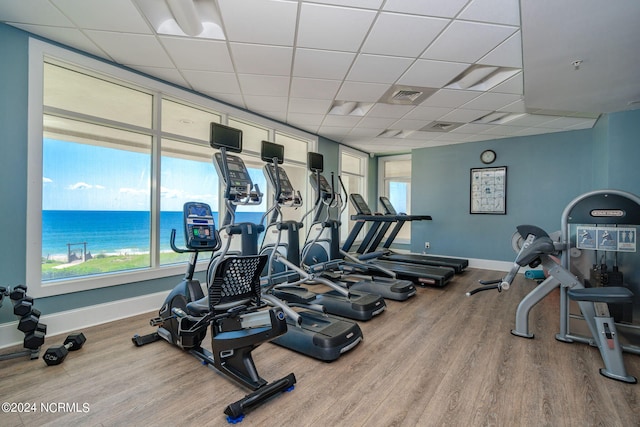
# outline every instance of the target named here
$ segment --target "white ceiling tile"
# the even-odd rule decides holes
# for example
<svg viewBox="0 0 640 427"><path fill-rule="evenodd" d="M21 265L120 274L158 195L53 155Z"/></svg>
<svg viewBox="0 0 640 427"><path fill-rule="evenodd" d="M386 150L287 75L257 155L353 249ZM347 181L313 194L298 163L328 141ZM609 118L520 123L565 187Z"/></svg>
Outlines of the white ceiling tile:
<svg viewBox="0 0 640 427"><path fill-rule="evenodd" d="M233 67L226 43L221 41L198 39L189 39L182 37L172 37L160 36L159 39L164 46L171 57L180 69L187 70L234 72Z"/></svg>
<svg viewBox="0 0 640 427"><path fill-rule="evenodd" d="M417 120L436 120L453 110L452 108L440 107L424 106L420 105L413 109L413 110L403 117L404 119Z"/></svg>
<svg viewBox="0 0 640 427"><path fill-rule="evenodd" d="M331 100L309 99L291 98L289 104L289 112L297 113L314 114L326 114L329 110L332 104Z"/></svg>
<svg viewBox="0 0 640 427"><path fill-rule="evenodd" d="M347 72L356 55L353 53L328 51L324 50L314 50L297 48L295 52L293 75L301 77L340 80L344 79Z"/></svg>
<svg viewBox="0 0 640 427"><path fill-rule="evenodd" d="M525 103L523 98L519 100L505 106L501 107L500 110L502 112L521 113L525 113L526 112L526 108Z"/></svg>
<svg viewBox="0 0 640 427"><path fill-rule="evenodd" d="M523 116L508 122L512 125L523 126L542 126L546 123L559 118L556 116L545 115L533 114L527 114Z"/></svg>
<svg viewBox="0 0 640 427"><path fill-rule="evenodd" d="M460 90L444 89L440 89L420 104L422 106L448 107L452 108L456 108L480 95L477 91Z"/></svg>
<svg viewBox="0 0 640 427"><path fill-rule="evenodd" d="M373 9L378 9L384 0L313 0L313 3L318 3L334 5Z"/></svg>
<svg viewBox="0 0 640 427"><path fill-rule="evenodd" d="M292 97L298 98L319 99L334 99L335 96L341 84L341 81L335 80L313 79L294 77L291 82L290 95Z"/></svg>
<svg viewBox="0 0 640 427"><path fill-rule="evenodd" d="M482 94L476 98L464 104L461 108L467 109L490 110L499 110L503 107L521 99L521 96L513 94L508 94L487 92Z"/></svg>
<svg viewBox="0 0 640 427"><path fill-rule="evenodd" d="M362 48L362 52L369 53L411 57L418 57L450 21L446 19L390 13L381 13L378 17Z"/></svg>
<svg viewBox="0 0 640 427"><path fill-rule="evenodd" d="M505 40L518 29L514 27L462 21L453 21L425 52L422 56L423 58L465 62L472 63L478 60Z"/></svg>
<svg viewBox="0 0 640 427"><path fill-rule="evenodd" d="M219 5L228 41L281 45L293 45L295 33L298 6L297 2L287 1L257 0L218 0Z"/></svg>
<svg viewBox="0 0 640 427"><path fill-rule="evenodd" d="M581 123L577 123L570 126L566 129L572 130L575 130L591 128L596 125L597 119L587 119Z"/></svg>
<svg viewBox="0 0 640 427"><path fill-rule="evenodd" d="M51 26L74 27L73 23L66 18L59 10L48 2L44 2L41 0L24 0L16 1L6 0L0 2L0 20L12 23L20 23Z"/></svg>
<svg viewBox="0 0 640 427"><path fill-rule="evenodd" d="M310 114L293 112L289 111L287 115L287 122L298 125L303 125L307 126L312 125L319 126L322 122L324 118L324 114Z"/></svg>
<svg viewBox="0 0 640 427"><path fill-rule="evenodd" d="M458 15L458 19L495 23L518 26L520 25L520 12L519 1L513 0L474 0Z"/></svg>
<svg viewBox="0 0 640 427"><path fill-rule="evenodd" d="M510 136L517 135L526 128L519 126L503 125L497 125L481 133L499 136Z"/></svg>
<svg viewBox="0 0 640 427"><path fill-rule="evenodd" d="M79 30L72 28L45 26L40 26L29 24L10 24L13 26L48 39L57 41L57 42L73 48L81 50L106 59L112 59L101 50Z"/></svg>
<svg viewBox="0 0 640 427"><path fill-rule="evenodd" d="M469 64L418 59L397 82L400 84L436 88L440 88L444 86L468 67Z"/></svg>
<svg viewBox="0 0 640 427"><path fill-rule="evenodd" d="M352 82L344 82L344 83L336 96L336 100L364 102L377 102L383 94L389 89L390 85L386 84Z"/></svg>
<svg viewBox="0 0 640 427"><path fill-rule="evenodd" d="M379 117L400 118L402 117L415 108L415 106L411 105L394 105L382 103L376 103L368 112L366 117Z"/></svg>
<svg viewBox="0 0 640 427"><path fill-rule="evenodd" d="M418 120L406 119L402 118L391 125L387 127L391 129L406 130L418 130L422 128L426 125L433 120Z"/></svg>
<svg viewBox="0 0 640 427"><path fill-rule="evenodd" d="M188 87L190 86L183 77L177 69L173 68L163 68L140 66L134 66L135 69L149 75L178 85L184 87Z"/></svg>
<svg viewBox="0 0 640 427"><path fill-rule="evenodd" d="M231 52L237 72L241 74L260 74L286 76L290 76L293 51L293 47L271 46L248 44L230 43Z"/></svg>
<svg viewBox="0 0 640 427"><path fill-rule="evenodd" d="M358 124L358 126L354 128L349 132L348 137L350 140L354 138L357 139L367 138L371 138L375 137L385 130L385 127L375 128L365 128Z"/></svg>
<svg viewBox="0 0 640 427"><path fill-rule="evenodd" d="M182 72L188 82L195 90L207 93L240 94L240 88L235 73L212 72L196 71L187 70Z"/></svg>
<svg viewBox="0 0 640 427"><path fill-rule="evenodd" d="M386 56L360 54L355 60L347 77L347 81L353 81L377 83L393 83L406 71L413 61L412 59Z"/></svg>
<svg viewBox="0 0 640 427"><path fill-rule="evenodd" d="M298 27L297 45L303 47L334 50L349 51L354 52L358 50L376 15L376 11L368 10L347 8L314 4L302 3Z"/></svg>
<svg viewBox="0 0 640 427"><path fill-rule="evenodd" d="M393 124L396 120L395 118L391 118L387 117L384 118L380 117L370 117L368 116L363 118L357 123L357 127L368 128L386 128Z"/></svg>
<svg viewBox="0 0 640 427"><path fill-rule="evenodd" d="M154 36L138 34L119 33L88 30L85 32L87 36L118 63L126 65L140 65L154 67L162 67L166 68L174 66L172 62L162 46Z"/></svg>
<svg viewBox="0 0 640 427"><path fill-rule="evenodd" d="M451 131L453 133L466 134L471 135L476 134L487 131L495 127L497 125L482 124L478 124L468 123L456 128Z"/></svg>
<svg viewBox="0 0 640 427"><path fill-rule="evenodd" d="M486 115L492 112L491 110L478 110L460 109L456 109L444 115L438 120L445 121L458 122L467 123L477 119Z"/></svg>
<svg viewBox="0 0 640 427"><path fill-rule="evenodd" d="M346 134L353 128L351 127L329 126L322 126L318 130L319 134L329 139L333 140L337 142L341 142Z"/></svg>
<svg viewBox="0 0 640 427"><path fill-rule="evenodd" d="M238 74L238 77L243 94L262 96L288 96L289 86L289 78L282 76L252 75L248 74Z"/></svg>
<svg viewBox="0 0 640 427"><path fill-rule="evenodd" d="M339 127L348 127L350 128L355 126L363 117L355 116L329 115L326 115L323 121L322 126L324 127L328 126Z"/></svg>
<svg viewBox="0 0 640 427"><path fill-rule="evenodd" d="M510 93L519 94L523 94L524 89L523 76L523 72L518 72L518 73L501 83L497 85L490 90L492 92Z"/></svg>
<svg viewBox="0 0 640 427"><path fill-rule="evenodd" d="M424 1L424 0L387 0L383 8L384 10L432 16L449 17L455 17L467 2L469 0Z"/></svg>
<svg viewBox="0 0 640 427"><path fill-rule="evenodd" d="M281 112L286 112L287 108L287 97L258 96L252 96L244 95L245 104L249 110L258 111Z"/></svg>
<svg viewBox="0 0 640 427"><path fill-rule="evenodd" d="M594 123L594 120L574 117L559 117L544 123L541 127L556 129L567 129L572 127L581 125L585 123Z"/></svg>
<svg viewBox="0 0 640 427"><path fill-rule="evenodd" d="M241 108L246 109L242 95L238 94L234 94L214 92L208 92L204 91L203 93L207 94L213 98Z"/></svg>
<svg viewBox="0 0 640 427"><path fill-rule="evenodd" d="M522 49L521 34L519 30L506 40L479 60L477 62L481 64L507 67L522 68Z"/></svg>
<svg viewBox="0 0 640 427"><path fill-rule="evenodd" d="M130 0L52 0L53 3L70 19L79 27L85 29L147 34L152 34L153 32L147 23Z"/></svg>

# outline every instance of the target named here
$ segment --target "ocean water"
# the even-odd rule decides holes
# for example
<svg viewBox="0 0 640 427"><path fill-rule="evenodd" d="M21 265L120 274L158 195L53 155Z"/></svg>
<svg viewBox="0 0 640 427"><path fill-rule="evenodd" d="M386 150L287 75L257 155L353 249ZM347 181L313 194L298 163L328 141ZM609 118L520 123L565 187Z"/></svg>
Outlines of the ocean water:
<svg viewBox="0 0 640 427"><path fill-rule="evenodd" d="M138 211L76 211L42 210L42 257L47 257L67 255L67 244L75 244L71 250L79 251L85 241L87 244L87 251L93 255L102 254L146 253L150 251L150 213ZM160 212L160 251L171 251L169 242L171 229L177 229L176 242L178 246L183 246L184 238L182 212ZM236 216L236 222L259 222L263 213L255 212L238 212ZM218 213L214 211L214 218L218 227Z"/></svg>

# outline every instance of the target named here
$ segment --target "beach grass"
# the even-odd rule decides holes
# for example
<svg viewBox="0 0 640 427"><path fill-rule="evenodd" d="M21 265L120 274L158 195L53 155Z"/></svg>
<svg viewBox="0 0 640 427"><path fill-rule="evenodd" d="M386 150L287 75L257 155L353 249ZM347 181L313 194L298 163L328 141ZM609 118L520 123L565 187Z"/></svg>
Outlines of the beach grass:
<svg viewBox="0 0 640 427"><path fill-rule="evenodd" d="M99 255L84 262L68 264L61 261L48 260L42 263L42 280L51 280L107 273L145 268L148 268L150 264L150 254L144 254L104 255ZM172 252L161 253L160 259L161 264L186 263L188 256L184 254L180 254Z"/></svg>

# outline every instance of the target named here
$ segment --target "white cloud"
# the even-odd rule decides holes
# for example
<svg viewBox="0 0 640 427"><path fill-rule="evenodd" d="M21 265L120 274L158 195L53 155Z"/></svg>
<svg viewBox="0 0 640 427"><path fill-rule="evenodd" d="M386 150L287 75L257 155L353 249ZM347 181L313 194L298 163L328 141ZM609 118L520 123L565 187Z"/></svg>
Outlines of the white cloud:
<svg viewBox="0 0 640 427"><path fill-rule="evenodd" d="M78 190L89 189L93 188L93 186L84 182L77 182L77 183L70 185L67 188L71 190Z"/></svg>
<svg viewBox="0 0 640 427"><path fill-rule="evenodd" d="M43 177L43 183L49 183L53 182L53 180L49 178L45 177Z"/></svg>
<svg viewBox="0 0 640 427"><path fill-rule="evenodd" d="M133 195L144 195L148 194L148 190L143 189L125 188L120 188L119 192L121 193Z"/></svg>

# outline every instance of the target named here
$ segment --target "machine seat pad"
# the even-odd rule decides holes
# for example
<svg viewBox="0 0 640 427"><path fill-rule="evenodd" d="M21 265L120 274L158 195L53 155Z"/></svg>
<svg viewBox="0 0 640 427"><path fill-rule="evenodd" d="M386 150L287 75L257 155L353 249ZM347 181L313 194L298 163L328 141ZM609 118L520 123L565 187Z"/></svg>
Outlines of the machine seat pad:
<svg viewBox="0 0 640 427"><path fill-rule="evenodd" d="M578 301L600 302L609 303L632 303L634 294L627 288L623 287L594 287L590 288L570 289L566 292L571 300Z"/></svg>
<svg viewBox="0 0 640 427"><path fill-rule="evenodd" d="M193 316L197 316L198 317L206 315L210 311L209 298L210 297L206 296L196 301L189 302L186 307L187 313Z"/></svg>

